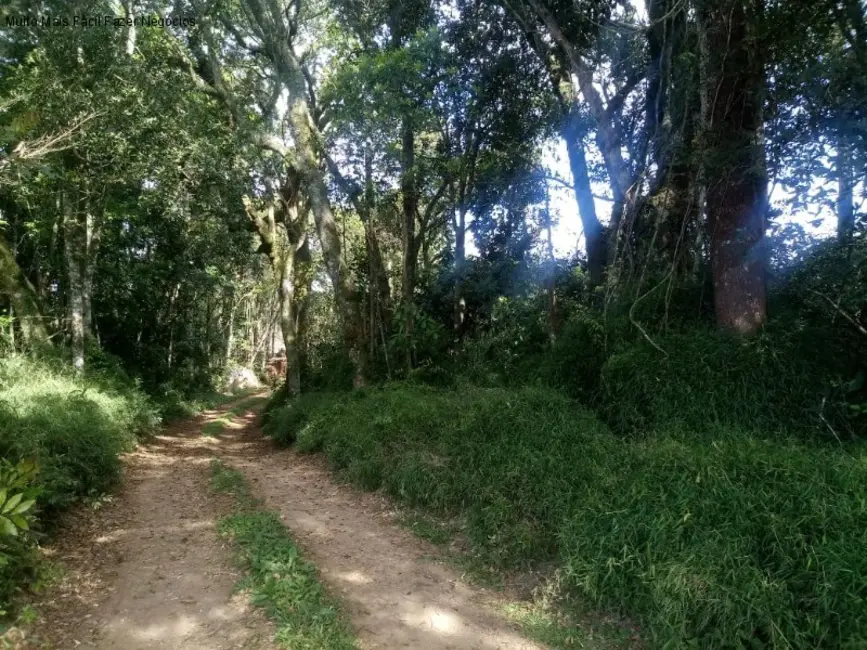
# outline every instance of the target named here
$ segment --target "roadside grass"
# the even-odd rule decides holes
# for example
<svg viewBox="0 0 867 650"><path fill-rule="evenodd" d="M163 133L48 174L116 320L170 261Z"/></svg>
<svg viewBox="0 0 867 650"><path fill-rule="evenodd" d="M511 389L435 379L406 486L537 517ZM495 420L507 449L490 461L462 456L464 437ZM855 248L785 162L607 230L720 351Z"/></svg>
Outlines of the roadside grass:
<svg viewBox="0 0 867 650"><path fill-rule="evenodd" d="M239 399L260 391L262 389L250 388L231 393L216 391L210 391L192 396L186 396L173 389L167 390L155 396L154 400L158 406L165 421L171 421L196 416L205 411L215 409Z"/></svg>
<svg viewBox="0 0 867 650"><path fill-rule="evenodd" d="M217 437L224 431L225 427L231 424L231 421L225 417L220 417L222 418L205 423L202 428L202 435L206 437Z"/></svg>
<svg viewBox="0 0 867 650"><path fill-rule="evenodd" d="M335 601L324 590L318 579L315 566L304 560L276 513L260 509L261 505L251 494L248 484L241 473L214 459L211 464L213 489L217 492L232 494L235 502L235 513L219 519L218 528L220 535L231 541L239 562L248 575L237 586L250 591L252 603L263 608L276 626L275 640L282 646L294 650L350 650L358 647L348 622Z"/></svg>
<svg viewBox="0 0 867 650"><path fill-rule="evenodd" d="M295 444L300 452L323 452L340 476L369 490L382 489L402 505L442 521L460 520L469 565L488 566L501 575L548 565L557 569L555 606L580 623L582 604L636 619L646 648L700 647L855 648L867 645L867 554L867 455L862 447L825 448L789 439L719 426L695 433L671 426L634 439L615 435L594 414L554 391L542 388L499 389L464 386L457 390L397 384L345 394L305 396L271 408L266 431L274 440ZM419 534L440 542L446 532L419 518L409 523ZM541 630L551 627L530 616L526 624Z"/></svg>
<svg viewBox="0 0 867 650"><path fill-rule="evenodd" d="M263 396L254 396L243 400L230 409L229 414L233 416L239 416L250 410L254 409L267 401L267 398Z"/></svg>

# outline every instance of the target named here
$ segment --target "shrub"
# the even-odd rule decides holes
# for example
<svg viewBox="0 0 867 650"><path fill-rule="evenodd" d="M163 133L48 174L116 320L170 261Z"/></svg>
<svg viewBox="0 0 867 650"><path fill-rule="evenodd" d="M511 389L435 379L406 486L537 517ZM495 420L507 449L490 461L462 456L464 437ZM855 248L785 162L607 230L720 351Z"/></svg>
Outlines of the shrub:
<svg viewBox="0 0 867 650"><path fill-rule="evenodd" d="M350 400L326 395L306 396L287 405L284 420L273 420L272 436L286 441L296 438L299 451L324 450L332 466L344 476L369 489L381 487L401 502L441 515L460 515L474 552L493 565L505 568L554 559L563 574L562 586L601 606L624 609L644 622L648 644L658 647L860 647L867 643L867 610L862 606L867 592L867 461L863 451L812 447L793 441L769 441L720 426L705 426L703 436L684 436L680 430L660 431L644 439L616 437L590 413L554 392L538 388L510 390L463 387L454 391L399 384L366 391Z"/></svg>
<svg viewBox="0 0 867 650"><path fill-rule="evenodd" d="M128 379L120 380L112 373L92 375L82 379L76 378L64 368L50 361L36 361L22 356L12 356L0 360L0 457L22 469L22 460L36 467L31 486L38 492L35 507L26 512L37 517L43 528L50 522L53 513L83 498L95 496L108 490L119 477L121 467L118 455L133 445L137 436L156 425L158 418L147 397L136 389ZM32 539L27 536L18 536L10 543L8 534L2 553L9 561L0 570L0 609L5 607L18 583L32 572ZM0 493L7 488L5 505L12 503L12 494L7 486L0 485ZM4 526L3 516L8 515L0 505L0 527ZM0 477L9 476L11 471L8 467L0 472Z"/></svg>
<svg viewBox="0 0 867 650"><path fill-rule="evenodd" d="M22 461L16 464L0 458L0 617L6 613L4 609L7 599L17 590L18 585L34 576L33 569L36 563L30 531L34 518L34 504L39 491L32 486L38 470L37 465L31 461Z"/></svg>
<svg viewBox="0 0 867 650"><path fill-rule="evenodd" d="M606 349L606 333L603 325L599 320L583 315L569 320L566 324L546 357L545 370L546 379L551 385L559 387L569 395L587 403L592 403L598 391L602 367L607 358Z"/></svg>
<svg viewBox="0 0 867 650"><path fill-rule="evenodd" d="M745 340L712 330L699 329L658 338L655 342L664 350L664 354L646 342L637 343L612 356L602 368L600 406L603 416L617 432L642 435L660 428L680 428L694 435L721 425L779 436L795 434L814 439L847 439L858 436L864 424L846 402L847 366L851 367L849 348L828 329L801 324L787 329L771 326L756 338Z"/></svg>

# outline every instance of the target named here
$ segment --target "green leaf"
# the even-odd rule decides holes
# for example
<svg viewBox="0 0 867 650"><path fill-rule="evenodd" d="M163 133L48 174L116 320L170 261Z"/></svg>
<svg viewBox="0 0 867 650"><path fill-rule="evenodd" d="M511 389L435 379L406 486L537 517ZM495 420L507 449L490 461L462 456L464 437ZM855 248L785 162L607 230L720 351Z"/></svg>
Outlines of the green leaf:
<svg viewBox="0 0 867 650"><path fill-rule="evenodd" d="M30 499L20 503L17 508L14 509L14 514L18 515L22 514L26 512L34 505L35 501L34 499Z"/></svg>
<svg viewBox="0 0 867 650"><path fill-rule="evenodd" d="M29 523L26 518L20 515L16 514L10 516L11 521L15 524L16 527L20 529L25 531L29 530Z"/></svg>
<svg viewBox="0 0 867 650"><path fill-rule="evenodd" d="M12 511L21 501L23 497L23 493L18 493L11 497L6 503L3 507L2 512L5 514Z"/></svg>
<svg viewBox="0 0 867 650"><path fill-rule="evenodd" d="M0 534L5 534L11 536L18 536L18 528L14 525L12 521L6 517L0 516Z"/></svg>
<svg viewBox="0 0 867 650"><path fill-rule="evenodd" d="M0 490L0 507L2 507L6 500L7 494L7 489L3 488L5 489Z"/></svg>

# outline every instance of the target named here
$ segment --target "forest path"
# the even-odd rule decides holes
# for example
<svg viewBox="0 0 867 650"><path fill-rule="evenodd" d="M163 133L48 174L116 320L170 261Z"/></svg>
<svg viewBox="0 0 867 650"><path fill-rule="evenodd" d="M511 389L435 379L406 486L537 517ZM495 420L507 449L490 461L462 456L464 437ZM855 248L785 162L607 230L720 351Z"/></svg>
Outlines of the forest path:
<svg viewBox="0 0 867 650"><path fill-rule="evenodd" d="M249 604L246 595L232 593L241 573L234 568L229 546L219 539L215 525L220 516L232 510L231 497L214 495L209 488L211 456L201 429L229 409L232 404L191 419L173 423L124 457L124 481L119 491L95 513L84 508L74 510L50 552L60 560L65 570L59 585L49 590L36 606L41 618L33 632L51 648L87 650L135 650L158 649L197 650L271 650L274 630L261 611Z"/></svg>
<svg viewBox="0 0 867 650"><path fill-rule="evenodd" d="M492 592L467 585L450 566L437 559L438 549L394 523L394 512L387 499L336 483L320 458L302 455L276 447L262 436L253 411L234 417L218 436L202 436L202 427L227 415L232 404L168 429L127 457L127 483L117 498L94 517L59 554L67 565L92 568L66 580L70 598L53 612L39 605L53 629L51 636L83 650L163 648L191 649L268 648L271 631L259 612L251 611L243 596L230 596L238 574L231 567L229 552L219 541L213 526L220 513L231 507L208 491L208 466L214 457L245 473L255 497L263 499L265 509L277 512L308 559L315 563L328 590L342 601L363 649L417 648L427 650L535 650L541 647L522 638L509 623L494 613L500 598Z"/></svg>

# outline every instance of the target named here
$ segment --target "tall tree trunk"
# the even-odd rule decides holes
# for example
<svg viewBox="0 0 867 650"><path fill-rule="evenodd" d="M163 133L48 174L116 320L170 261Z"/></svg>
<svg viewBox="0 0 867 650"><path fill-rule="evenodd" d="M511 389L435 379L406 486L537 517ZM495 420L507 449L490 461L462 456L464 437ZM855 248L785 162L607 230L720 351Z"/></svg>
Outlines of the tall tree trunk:
<svg viewBox="0 0 867 650"><path fill-rule="evenodd" d="M341 318L344 343L354 368L353 385L359 387L366 383L366 344L363 328L363 314L357 290L342 253L339 234L332 212L323 173L320 167L319 133L308 103L308 89L301 63L292 48L294 33L278 3L259 0L244 0L245 11L263 38L263 51L270 59L278 76L288 92L288 117L289 127L294 143L295 163L313 215L327 272L334 288L337 311Z"/></svg>
<svg viewBox="0 0 867 650"><path fill-rule="evenodd" d="M0 238L0 292L8 295L12 309L17 316L20 330L25 343L34 346L50 345L50 341L48 333L43 320L37 293L20 268L13 253L2 238Z"/></svg>
<svg viewBox="0 0 867 650"><path fill-rule="evenodd" d="M462 336L466 319L466 302L463 293L463 282L466 269L466 209L460 200L456 209L457 213L454 220L455 230L455 281L453 303L454 332L456 337Z"/></svg>
<svg viewBox="0 0 867 650"><path fill-rule="evenodd" d="M357 209L362 220L365 232L365 242L369 265L372 305L374 316L370 323L371 337L375 339L375 323L377 318L387 325L391 320L391 289L388 276L385 269L375 230L374 217L375 191L373 181L373 163L371 153L366 145L364 158L365 180L363 195L363 200L359 202Z"/></svg>
<svg viewBox="0 0 867 650"><path fill-rule="evenodd" d="M622 151L623 140L620 126L616 118L617 109L637 82L637 78L628 81L625 87L618 92L618 97L605 104L601 95L593 84L593 70L582 58L580 53L566 35L555 17L544 3L539 0L528 0L528 4L545 26L551 39L558 47L570 71L569 79L577 81L577 87L573 86L583 97L590 115L595 122L596 142L606 168L614 202L608 228L607 263L612 262L616 255L620 226L624 214L631 211L636 192L632 173Z"/></svg>
<svg viewBox="0 0 867 650"><path fill-rule="evenodd" d="M764 256L762 243L765 227L767 181L762 136L762 106L764 91L763 67L755 36L751 31L751 18L743 0L710 1L702 0L698 9L699 36L700 40L703 162L707 186L706 199L716 318L720 327L742 334L752 334L761 328L767 316Z"/></svg>
<svg viewBox="0 0 867 650"><path fill-rule="evenodd" d="M855 227L855 215L853 195L854 182L851 141L846 132L846 127L845 123L838 126L837 151L835 163L838 188L837 199L837 235L839 243L846 244L851 243Z"/></svg>
<svg viewBox="0 0 867 650"><path fill-rule="evenodd" d="M592 285L597 286L602 283L607 259L607 243L603 227L597 216L591 187L583 142L583 134L579 122L580 118L577 107L573 107L564 121L561 133L565 141L572 175L574 192L585 240L588 274Z"/></svg>
<svg viewBox="0 0 867 650"><path fill-rule="evenodd" d="M295 267L295 251L293 246L288 245L283 252L280 273L280 317L281 329L286 355L286 381L288 393L294 396L301 392L300 357L298 347L297 324L295 310L295 285L294 281Z"/></svg>
<svg viewBox="0 0 867 650"><path fill-rule="evenodd" d="M85 336L91 336L95 331L92 301L93 293L94 277L103 222L102 205L96 206L96 210L88 201L88 207L84 218L85 230L84 236L86 248L84 258L84 268L82 269L83 281L84 317Z"/></svg>
<svg viewBox="0 0 867 650"><path fill-rule="evenodd" d="M647 89L645 99L645 116L646 142L642 151L650 150L649 160L655 165L657 177L665 174L668 136L673 120L666 120L666 115L671 113L669 94L677 89L672 89L672 69L673 61L682 48L685 23L686 5L681 5L675 0L650 0L646 6L650 23L647 33L648 52L647 81Z"/></svg>
<svg viewBox="0 0 867 650"><path fill-rule="evenodd" d="M79 373L84 370L85 360L85 339L86 327L85 312L86 308L84 271L87 253L86 246L86 223L81 218L77 199L77 193L67 189L62 199L65 253L68 279L67 293L68 317L70 332L73 368Z"/></svg>
<svg viewBox="0 0 867 650"><path fill-rule="evenodd" d="M414 363L413 353L414 341L414 297L417 259L415 227L416 214L418 207L418 200L415 175L415 165L414 148L415 136L411 119L404 116L402 124L401 185L402 199L402 241L403 253L402 276L402 301L405 331L407 341L406 358L405 362L408 371L412 370Z"/></svg>
<svg viewBox="0 0 867 650"><path fill-rule="evenodd" d="M250 200L245 200L245 209L259 236L261 244L260 250L266 254L278 279L278 305L280 328L286 356L286 381L288 393L294 395L300 393L302 388L302 371L303 326L310 287L313 276L313 268L307 234L308 206L299 206L299 180L294 170L290 170L278 196L266 203L263 209L256 209ZM269 330L267 338L269 342L273 337Z"/></svg>
<svg viewBox="0 0 867 650"><path fill-rule="evenodd" d="M319 167L312 122L304 94L303 77L299 77L290 88L291 103L290 112L290 123L298 160L298 169L313 215L327 271L333 285L338 312L342 319L344 341L354 368L353 385L358 388L366 383L366 354L361 309L356 288L342 254L339 233L332 213L322 172Z"/></svg>

